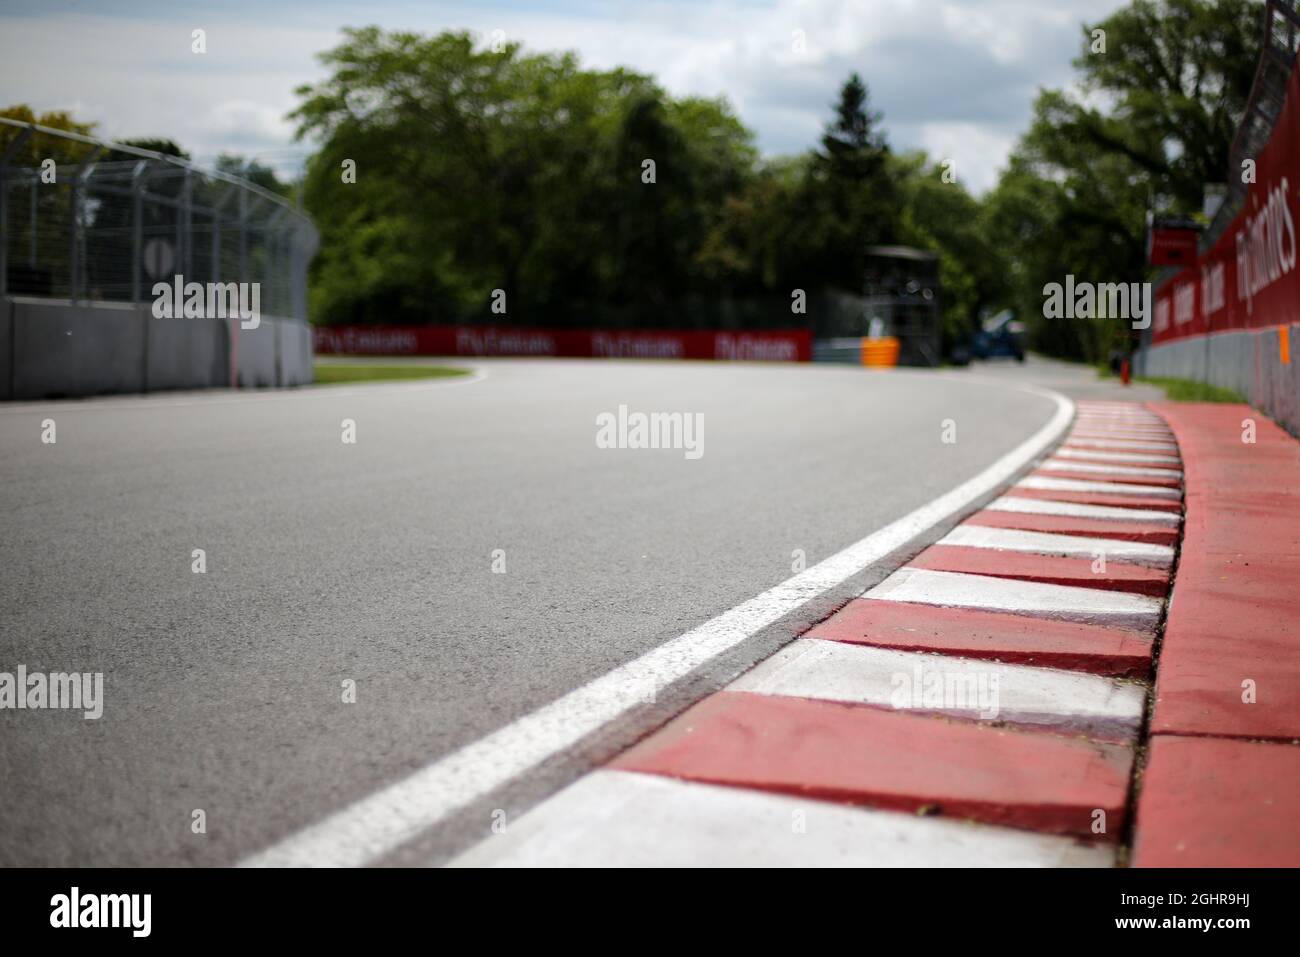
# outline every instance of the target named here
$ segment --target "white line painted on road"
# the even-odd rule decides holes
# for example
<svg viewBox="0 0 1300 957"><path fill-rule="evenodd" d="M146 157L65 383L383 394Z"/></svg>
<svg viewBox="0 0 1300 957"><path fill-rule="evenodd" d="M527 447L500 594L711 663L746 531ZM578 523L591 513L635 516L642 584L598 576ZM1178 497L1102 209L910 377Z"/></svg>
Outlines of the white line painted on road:
<svg viewBox="0 0 1300 957"><path fill-rule="evenodd" d="M1125 592L1001 579L988 576L927 570L904 567L864 594L865 599L924 604L945 607L980 609L1087 623L1103 624L1151 630L1156 625L1162 605L1159 599Z"/></svg>
<svg viewBox="0 0 1300 957"><path fill-rule="evenodd" d="M1100 551L1109 560L1132 562L1162 568L1170 567L1174 552L1170 546L1105 538L1078 536L966 524L955 528L937 544L1076 558L1091 559Z"/></svg>
<svg viewBox="0 0 1300 957"><path fill-rule="evenodd" d="M1077 462L1067 459L1053 458L1044 463L1040 468L1051 471L1066 471L1125 476L1137 476L1167 479L1181 479L1182 474L1180 470L1133 466L1107 465Z"/></svg>
<svg viewBox="0 0 1300 957"><path fill-rule="evenodd" d="M1115 845L1079 842L1073 838L906 813L853 807L831 802L679 780L658 775L598 769L513 821L504 833L490 836L451 863L457 867L1062 867L1108 867L1114 865Z"/></svg>
<svg viewBox="0 0 1300 957"><path fill-rule="evenodd" d="M1139 485L1127 483L1064 479L1042 476L1030 476L1017 483L1016 488L1021 488L1048 491L1096 493L1119 495L1157 497L1177 500L1182 498L1180 490L1167 487Z"/></svg>
<svg viewBox="0 0 1300 957"><path fill-rule="evenodd" d="M243 861L246 866L359 866L392 850L466 805L578 743L582 738L642 705L650 691L676 681L926 532L1006 483L1063 435L1073 415L1073 402L1058 393L1022 385L1019 390L1051 399L1057 406L1047 425L973 478L812 567L475 742Z"/></svg>
<svg viewBox="0 0 1300 957"><path fill-rule="evenodd" d="M1021 498L1009 495L998 499L986 506L986 510L1080 518L1127 521L1176 525L1182 522L1182 517L1177 513L1154 510L1083 504L1042 499Z"/></svg>
<svg viewBox="0 0 1300 957"><path fill-rule="evenodd" d="M802 637L751 669L728 687L729 691L851 702L885 708L1046 727L1123 740L1134 736L1144 713L1145 689L1137 685L1095 675L1039 667L880 648Z"/></svg>

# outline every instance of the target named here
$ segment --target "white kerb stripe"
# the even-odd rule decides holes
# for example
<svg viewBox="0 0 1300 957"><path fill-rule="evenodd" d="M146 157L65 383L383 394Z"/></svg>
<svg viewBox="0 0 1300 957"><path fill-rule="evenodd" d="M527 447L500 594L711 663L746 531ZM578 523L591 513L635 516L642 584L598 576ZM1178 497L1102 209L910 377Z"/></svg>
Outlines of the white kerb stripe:
<svg viewBox="0 0 1300 957"><path fill-rule="evenodd" d="M1077 672L896 650L805 638L797 640L734 681L727 690L865 704L888 709L944 714L978 720L1003 721L1119 738L1132 737L1142 720L1146 691L1137 685Z"/></svg>
<svg viewBox="0 0 1300 957"><path fill-rule="evenodd" d="M1115 520L1178 525L1183 518L1177 513L1156 510L1095 505L1041 499L1021 498L1012 495L1001 497L985 507L989 510L1103 520Z"/></svg>
<svg viewBox="0 0 1300 957"><path fill-rule="evenodd" d="M853 807L831 802L686 781L635 772L600 770L587 775L511 823L505 832L489 836L450 864L459 867L1106 867L1114 865L1114 845L913 814Z"/></svg>
<svg viewBox="0 0 1300 957"><path fill-rule="evenodd" d="M1123 424L1133 424L1168 427L1166 422L1158 417L1142 414L1117 414L1100 412L1082 411L1075 419L1079 422L1093 422Z"/></svg>
<svg viewBox="0 0 1300 957"><path fill-rule="evenodd" d="M1070 433L1071 437L1084 438L1105 438L1161 441L1170 444L1175 444L1173 433L1163 430L1131 429L1132 428L1118 429L1081 426L1076 428Z"/></svg>
<svg viewBox="0 0 1300 957"><path fill-rule="evenodd" d="M1157 417L1142 415L1115 415L1100 413L1085 412L1078 415L1075 421L1092 423L1126 425L1136 425L1169 428L1166 422Z"/></svg>
<svg viewBox="0 0 1300 957"><path fill-rule="evenodd" d="M1165 545L1083 536L1076 536L967 524L955 528L937 544L1076 558L1093 559L1100 553L1108 560L1132 562L1166 569L1172 563L1173 549Z"/></svg>
<svg viewBox="0 0 1300 957"><path fill-rule="evenodd" d="M1129 483L1107 482L1056 478L1045 476L1028 476L1014 487L1047 491L1098 493L1134 496L1144 496L1177 500L1181 498L1181 492L1175 488L1139 485Z"/></svg>
<svg viewBox="0 0 1300 957"><path fill-rule="evenodd" d="M1053 458L1044 463L1041 468L1046 470L1079 472L1126 476L1137 476L1168 479L1180 479L1183 474L1180 470L1134 466L1104 465L1092 463L1075 462L1068 459Z"/></svg>
<svg viewBox="0 0 1300 957"><path fill-rule="evenodd" d="M1088 421L1126 423L1139 423L1137 424L1167 426L1165 422L1158 417L1144 414L1117 414L1097 412L1081 411L1075 421Z"/></svg>
<svg viewBox="0 0 1300 957"><path fill-rule="evenodd" d="M1156 454L1146 454L1127 452L1111 452L1074 449L1063 447L1054 452L1057 457L1096 459L1106 461L1160 463L1180 464L1180 459L1176 456L1172 456Z"/></svg>
<svg viewBox="0 0 1300 957"><path fill-rule="evenodd" d="M1107 402L1101 399L1079 399L1079 412L1113 412L1117 415L1157 415L1139 402Z"/></svg>
<svg viewBox="0 0 1300 957"><path fill-rule="evenodd" d="M1071 446L1117 450L1143 450L1162 453L1175 452L1178 446L1170 443L1151 441L1108 439L1070 438L1066 441Z"/></svg>
<svg viewBox="0 0 1300 957"><path fill-rule="evenodd" d="M908 568L896 572L879 585L864 594L866 599L996 611L1063 620L1152 630L1158 621L1161 603L1158 599L1124 592L1008 580L986 576Z"/></svg>
<svg viewBox="0 0 1300 957"><path fill-rule="evenodd" d="M358 866L391 851L461 808L570 747L589 734L642 705L651 691L677 680L922 534L1002 485L1061 437L1074 412L1072 401L1057 393L1026 386L1019 389L1054 400L1057 410L1042 429L973 478L821 562L525 716L316 823L242 862L246 866Z"/></svg>

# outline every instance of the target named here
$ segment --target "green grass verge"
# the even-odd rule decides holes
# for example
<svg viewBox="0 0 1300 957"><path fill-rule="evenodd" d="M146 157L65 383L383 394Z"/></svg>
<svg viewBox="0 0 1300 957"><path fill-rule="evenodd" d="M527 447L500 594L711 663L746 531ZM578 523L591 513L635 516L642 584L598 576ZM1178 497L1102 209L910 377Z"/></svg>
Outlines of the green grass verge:
<svg viewBox="0 0 1300 957"><path fill-rule="evenodd" d="M1134 376L1132 382L1152 385L1163 389L1168 400L1173 401L1225 403L1239 403L1248 404L1246 399L1235 391L1192 380L1169 377L1140 377ZM1098 377L1104 379L1116 378L1105 363L1098 365Z"/></svg>
<svg viewBox="0 0 1300 957"><path fill-rule="evenodd" d="M1245 399L1238 393L1232 390L1191 380L1163 377L1137 377L1135 381L1153 385L1164 389L1167 399L1173 401L1228 403L1246 403Z"/></svg>
<svg viewBox="0 0 1300 957"><path fill-rule="evenodd" d="M462 368L431 365L391 364L340 364L319 362L314 364L315 384L330 384L375 381L405 380L461 376L468 374L470 370Z"/></svg>

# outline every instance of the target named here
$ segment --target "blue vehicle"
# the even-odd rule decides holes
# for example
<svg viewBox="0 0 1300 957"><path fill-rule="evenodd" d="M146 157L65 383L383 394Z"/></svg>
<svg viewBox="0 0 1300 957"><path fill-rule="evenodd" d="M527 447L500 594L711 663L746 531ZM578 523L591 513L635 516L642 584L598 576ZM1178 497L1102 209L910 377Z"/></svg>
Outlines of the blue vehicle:
<svg viewBox="0 0 1300 957"><path fill-rule="evenodd" d="M1025 333L1025 325L1016 319L1012 310L1004 310L981 322L981 329L971 338L970 353L974 358L985 359L1004 357L1013 357L1019 362L1023 362L1025 358L1024 339Z"/></svg>

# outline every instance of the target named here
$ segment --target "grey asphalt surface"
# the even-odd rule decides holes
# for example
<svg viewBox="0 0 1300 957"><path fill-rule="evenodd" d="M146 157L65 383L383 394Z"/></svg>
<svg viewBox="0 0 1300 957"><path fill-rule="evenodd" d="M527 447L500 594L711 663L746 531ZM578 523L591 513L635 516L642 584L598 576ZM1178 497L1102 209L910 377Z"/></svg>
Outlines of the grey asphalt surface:
<svg viewBox="0 0 1300 957"><path fill-rule="evenodd" d="M815 563L980 472L1047 422L1054 405L1013 387L1033 380L1091 397L1120 394L1086 370L1037 362L941 372L874 373L851 367L656 362L484 360L485 379L318 387L287 392L177 394L11 405L0 408L0 670L104 672L106 706L98 722L68 712L0 710L0 865L230 865L790 577L795 548ZM435 863L487 833L491 805L519 810L778 646L788 635L774 632L748 644L591 745L531 774L384 863ZM632 410L704 413L704 456L692 462L678 450L601 450L595 444L595 417L624 403ZM343 418L357 421L357 445L339 440ZM57 445L39 441L44 418L57 422ZM190 571L194 548L206 549L207 574ZM957 420L957 444L939 441L946 418ZM191 833L193 810L206 812L207 834ZM342 681L356 681L357 703L342 703ZM493 549L505 550L506 574L491 572ZM1125 398L1158 398L1154 390L1130 390Z"/></svg>

